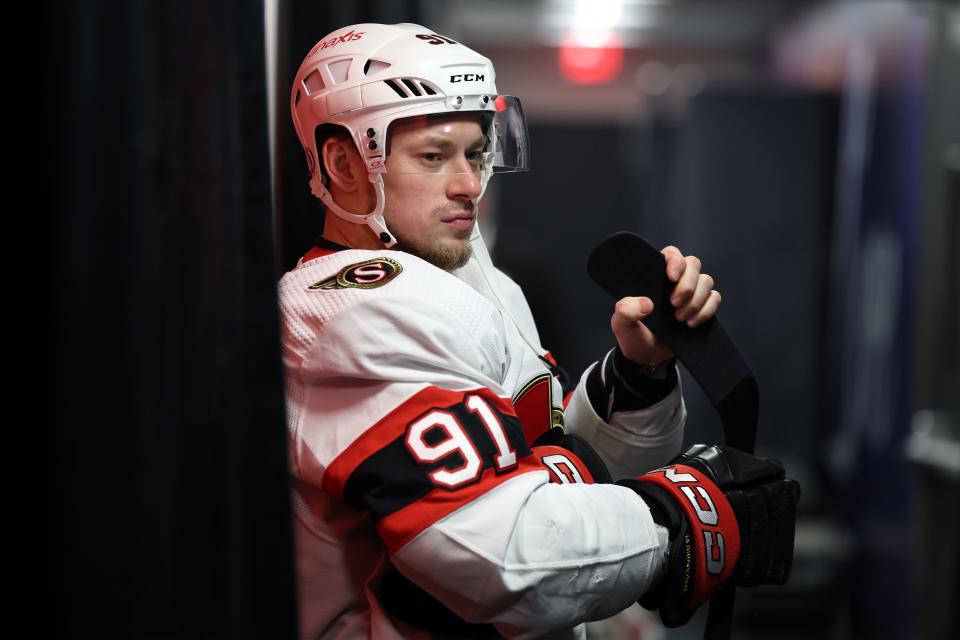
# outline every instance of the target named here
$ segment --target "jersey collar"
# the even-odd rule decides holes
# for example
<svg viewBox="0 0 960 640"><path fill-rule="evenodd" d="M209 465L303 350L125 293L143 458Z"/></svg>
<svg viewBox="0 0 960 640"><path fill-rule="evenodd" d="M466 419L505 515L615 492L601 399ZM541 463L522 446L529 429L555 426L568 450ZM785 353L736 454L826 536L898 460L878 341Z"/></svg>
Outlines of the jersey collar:
<svg viewBox="0 0 960 640"><path fill-rule="evenodd" d="M321 234L315 241L315 245L302 257L301 262L306 262L321 257L335 253L339 251L349 249L349 247L336 243L325 238Z"/></svg>

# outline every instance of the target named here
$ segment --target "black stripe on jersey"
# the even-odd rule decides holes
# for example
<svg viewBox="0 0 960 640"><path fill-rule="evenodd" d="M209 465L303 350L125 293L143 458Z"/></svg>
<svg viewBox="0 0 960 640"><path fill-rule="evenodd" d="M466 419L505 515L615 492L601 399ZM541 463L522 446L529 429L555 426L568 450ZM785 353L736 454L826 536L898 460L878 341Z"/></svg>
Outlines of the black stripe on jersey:
<svg viewBox="0 0 960 640"><path fill-rule="evenodd" d="M350 249L350 247L331 241L326 238L321 234L316 239L314 244L319 248L337 251Z"/></svg>
<svg viewBox="0 0 960 640"><path fill-rule="evenodd" d="M351 472L344 486L343 497L349 504L371 513L374 523L438 489L453 492L476 483L483 475L483 470L496 467L495 460L499 452L489 433L478 415L461 402L451 406L430 408L411 421L401 435L368 457ZM429 477L432 472L442 469L454 470L464 465L464 458L457 450L431 464L418 461L404 443L410 426L437 408L453 414L465 430L480 457L481 467L476 479L453 489L436 483ZM501 413L492 403L487 403L502 425L510 446L515 452L518 461L532 454L526 442L521 422L516 416ZM445 438L443 433L437 429L424 433L424 441L434 445ZM497 473L507 474L516 469L515 465Z"/></svg>

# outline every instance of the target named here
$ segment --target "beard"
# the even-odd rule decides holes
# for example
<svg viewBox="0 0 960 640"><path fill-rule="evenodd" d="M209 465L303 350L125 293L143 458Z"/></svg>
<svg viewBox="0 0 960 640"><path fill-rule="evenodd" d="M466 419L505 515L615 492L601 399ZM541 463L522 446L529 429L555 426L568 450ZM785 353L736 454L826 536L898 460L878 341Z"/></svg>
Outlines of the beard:
<svg viewBox="0 0 960 640"><path fill-rule="evenodd" d="M451 271L464 266L472 255L472 246L469 240L472 230L467 231L463 242L452 245L441 243L430 237L425 239L407 236L404 232L389 228L398 241L394 248L414 255L446 271ZM449 215L449 211L441 207L430 213L438 218Z"/></svg>
<svg viewBox="0 0 960 640"><path fill-rule="evenodd" d="M468 241L454 246L450 246L437 243L425 242L421 243L405 237L400 233L394 232L397 242L394 248L414 255L446 271L451 271L464 266L472 255L472 246Z"/></svg>

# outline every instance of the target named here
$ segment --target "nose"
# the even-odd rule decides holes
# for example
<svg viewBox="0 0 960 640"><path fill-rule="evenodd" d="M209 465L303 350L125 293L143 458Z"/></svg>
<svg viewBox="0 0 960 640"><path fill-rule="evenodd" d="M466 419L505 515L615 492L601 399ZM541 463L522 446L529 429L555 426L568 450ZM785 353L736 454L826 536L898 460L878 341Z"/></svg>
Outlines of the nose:
<svg viewBox="0 0 960 640"><path fill-rule="evenodd" d="M471 200L479 197L481 190L480 172L464 158L458 166L450 168L456 172L449 174L447 184L447 196L451 199L467 199Z"/></svg>

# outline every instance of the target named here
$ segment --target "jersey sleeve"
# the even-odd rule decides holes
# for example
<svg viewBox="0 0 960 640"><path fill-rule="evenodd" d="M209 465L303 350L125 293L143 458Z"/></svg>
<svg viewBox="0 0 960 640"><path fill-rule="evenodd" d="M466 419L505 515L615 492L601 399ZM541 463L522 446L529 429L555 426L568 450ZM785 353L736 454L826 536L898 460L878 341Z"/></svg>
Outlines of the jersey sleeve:
<svg viewBox="0 0 960 640"><path fill-rule="evenodd" d="M527 638L609 616L628 606L657 582L664 568L665 531L654 524L647 506L633 491L616 485L552 484L544 464L531 452L508 394L500 385L506 355L497 334L501 316L492 305L465 316L432 300L394 299L383 294L358 304L324 324L314 345L286 358L301 358L295 378L302 408L294 418L294 469L299 478L369 514L393 564L410 579L468 622L492 623L506 637Z"/></svg>
<svg viewBox="0 0 960 640"><path fill-rule="evenodd" d="M565 413L565 430L582 437L590 443L602 458L614 479L633 477L664 465L681 452L686 412L679 375L675 364L671 364L665 380L650 382L653 401L647 400L645 391L632 388L619 379L615 381L614 348L601 360L587 368L568 402Z"/></svg>

